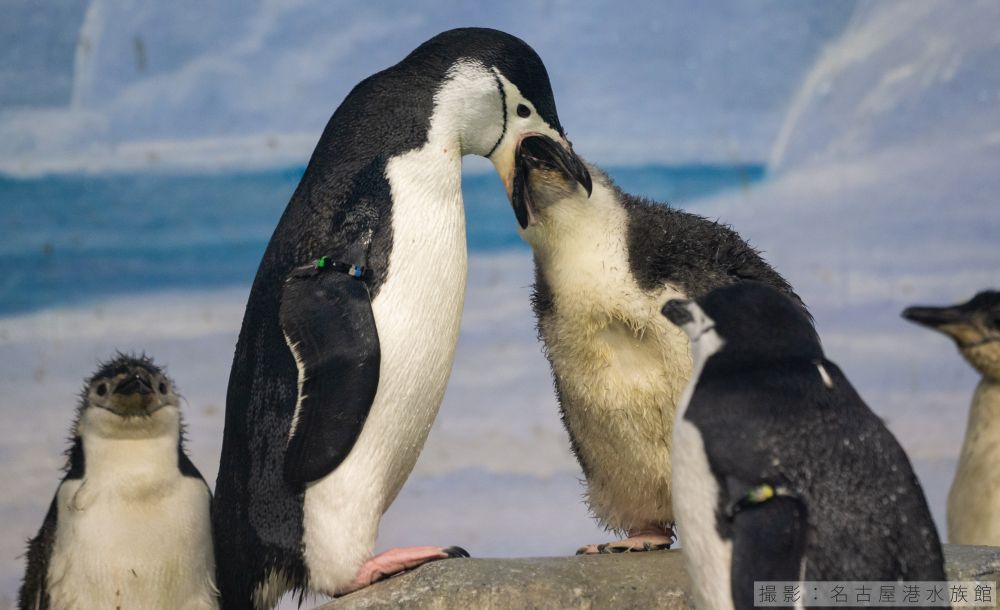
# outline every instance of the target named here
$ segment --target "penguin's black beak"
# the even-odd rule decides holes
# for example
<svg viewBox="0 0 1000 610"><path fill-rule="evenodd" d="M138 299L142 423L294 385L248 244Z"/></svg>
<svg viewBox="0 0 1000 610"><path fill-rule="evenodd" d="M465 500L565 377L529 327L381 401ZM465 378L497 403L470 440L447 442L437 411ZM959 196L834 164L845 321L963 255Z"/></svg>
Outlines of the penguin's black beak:
<svg viewBox="0 0 1000 610"><path fill-rule="evenodd" d="M930 328L937 329L942 326L950 324L960 324L966 322L966 317L963 311L957 307L936 307L915 306L905 309L902 313L902 317L916 323Z"/></svg>
<svg viewBox="0 0 1000 610"><path fill-rule="evenodd" d="M954 339L960 347L968 347L982 342L984 338L984 329L980 328L975 311L969 308L967 304L947 307L938 307L916 306L905 309L902 313L902 317L913 322L945 334Z"/></svg>
<svg viewBox="0 0 1000 610"><path fill-rule="evenodd" d="M134 374L118 384L114 391L115 394L126 396L135 395L148 395L153 393L153 389L151 383L145 377L138 374Z"/></svg>
<svg viewBox="0 0 1000 610"><path fill-rule="evenodd" d="M513 181L511 191L511 200L518 222L522 229L536 223L536 207L532 199L531 188L529 184L529 175L532 170L545 170L558 172L580 184L586 191L589 197L592 192L592 179L582 160L570 148L542 134L531 134L522 139L515 154L515 164Z"/></svg>
<svg viewBox="0 0 1000 610"><path fill-rule="evenodd" d="M670 321L679 327L681 327L694 321L694 318L688 308L690 301L681 299L672 299L666 303L662 309L662 314Z"/></svg>

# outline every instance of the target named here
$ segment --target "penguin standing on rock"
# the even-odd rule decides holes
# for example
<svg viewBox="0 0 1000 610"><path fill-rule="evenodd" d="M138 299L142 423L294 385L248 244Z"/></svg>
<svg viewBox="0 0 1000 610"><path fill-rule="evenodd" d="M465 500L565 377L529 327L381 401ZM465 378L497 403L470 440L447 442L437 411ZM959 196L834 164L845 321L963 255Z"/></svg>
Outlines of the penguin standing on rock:
<svg viewBox="0 0 1000 610"><path fill-rule="evenodd" d="M573 157L559 121L546 70L537 54L520 39L494 30L470 28L447 31L423 43L401 62L358 83L332 116L263 256L249 298L231 373L213 524L219 560L218 579L225 609L271 608L288 589L340 595L431 560L466 555L461 549L436 547L397 549L372 557L379 521L413 468L443 397L457 342L467 274L465 222L460 180L462 155L475 154L489 158L511 192L516 152L526 134L545 134ZM578 162L579 180L588 179Z"/></svg>
<svg viewBox="0 0 1000 610"><path fill-rule="evenodd" d="M670 443L674 407L690 377L691 367L687 337L659 314L663 303L669 298L697 298L717 287L748 279L763 280L796 299L789 285L734 230L705 218L624 193L603 172L591 166L592 195L576 180L573 160L558 143L541 135L525 139L519 152L513 202L523 237L533 248L536 276L533 304L544 349L552 369L562 417L587 482L587 503L601 524L628 537L621 541L583 546L581 554L668 549L673 539Z"/></svg>
<svg viewBox="0 0 1000 610"><path fill-rule="evenodd" d="M211 494L203 478L184 452L178 397L172 381L149 358L120 355L104 365L86 383L74 426L66 471L37 536L29 542L26 571L19 597L20 610L107 608L127 610L210 610L218 607L210 522Z"/></svg>
<svg viewBox="0 0 1000 610"><path fill-rule="evenodd" d="M956 476L949 493L947 508L948 535L950 543L1000 546L1000 291L983 291L966 303L947 307L910 307L901 314L907 319L950 336L956 343L963 356L982 376L973 397Z"/></svg>
<svg viewBox="0 0 1000 610"><path fill-rule="evenodd" d="M697 605L701 609L754 608L754 581L945 581L940 543L921 487L902 448L881 421L860 398L839 368L824 357L818 336L802 306L770 287L754 281L717 289L697 301L670 300L662 312L690 337L695 370L677 411L673 449L674 504Z"/></svg>

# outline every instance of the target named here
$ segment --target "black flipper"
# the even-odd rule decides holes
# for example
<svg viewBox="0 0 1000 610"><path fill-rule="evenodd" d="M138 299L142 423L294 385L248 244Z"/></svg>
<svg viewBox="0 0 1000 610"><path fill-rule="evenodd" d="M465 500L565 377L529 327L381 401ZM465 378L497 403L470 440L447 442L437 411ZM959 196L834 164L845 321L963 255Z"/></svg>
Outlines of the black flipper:
<svg viewBox="0 0 1000 610"><path fill-rule="evenodd" d="M299 399L284 460L284 478L290 485L299 486L319 479L331 472L346 458L359 436L377 391L380 365L380 345L366 282L339 271L308 266L295 270L285 283L280 308L280 325L301 369Z"/></svg>
<svg viewBox="0 0 1000 610"><path fill-rule="evenodd" d="M29 541L28 545L26 570L19 593L18 610L45 610L49 608L49 597L47 589L47 573L55 541L58 508L57 504L58 490L51 503L41 528L36 536Z"/></svg>
<svg viewBox="0 0 1000 610"><path fill-rule="evenodd" d="M801 562L805 551L806 537L806 512L804 504L795 497L776 497L742 511L733 516L732 561L731 584L735 610L753 610L756 592L754 581L796 581L800 579ZM776 591L777 599L782 601L783 591ZM794 607L795 603L788 603L787 608Z"/></svg>

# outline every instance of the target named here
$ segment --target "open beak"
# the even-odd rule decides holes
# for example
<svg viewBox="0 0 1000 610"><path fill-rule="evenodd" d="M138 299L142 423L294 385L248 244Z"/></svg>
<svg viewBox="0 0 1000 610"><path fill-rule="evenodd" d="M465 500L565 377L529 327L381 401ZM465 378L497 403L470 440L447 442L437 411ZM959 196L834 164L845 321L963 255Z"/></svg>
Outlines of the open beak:
<svg viewBox="0 0 1000 610"><path fill-rule="evenodd" d="M542 169L559 172L583 186L589 198L592 192L592 180L588 170L569 145L565 145L541 134L529 134L521 139L516 150L512 183L510 187L511 202L520 226L524 229L537 222L528 178L531 170Z"/></svg>

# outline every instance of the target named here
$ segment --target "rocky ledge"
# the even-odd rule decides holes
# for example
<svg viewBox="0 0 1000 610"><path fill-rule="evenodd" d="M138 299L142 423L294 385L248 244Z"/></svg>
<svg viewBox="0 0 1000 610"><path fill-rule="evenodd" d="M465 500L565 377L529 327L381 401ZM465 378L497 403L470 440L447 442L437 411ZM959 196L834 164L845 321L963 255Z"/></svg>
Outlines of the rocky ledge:
<svg viewBox="0 0 1000 610"><path fill-rule="evenodd" d="M513 559L457 559L435 562L321 606L318 610L355 610L381 608L423 608L435 610L466 609L561 609L634 608L687 609L693 607L688 576L685 571L680 551L659 551L655 552L598 556ZM986 547L945 545L948 577L953 580L1000 580L1000 547Z"/></svg>

